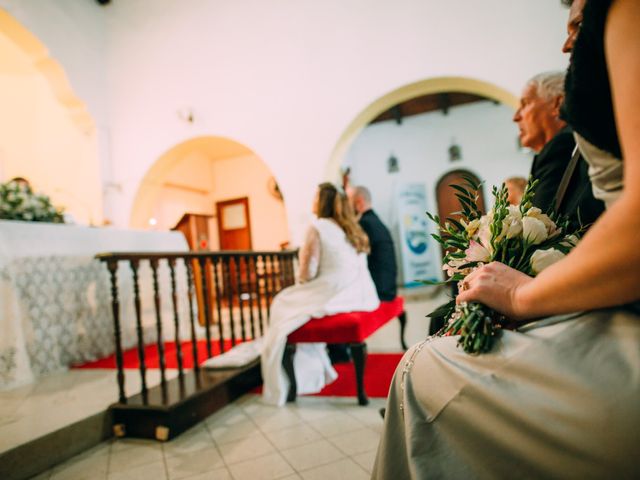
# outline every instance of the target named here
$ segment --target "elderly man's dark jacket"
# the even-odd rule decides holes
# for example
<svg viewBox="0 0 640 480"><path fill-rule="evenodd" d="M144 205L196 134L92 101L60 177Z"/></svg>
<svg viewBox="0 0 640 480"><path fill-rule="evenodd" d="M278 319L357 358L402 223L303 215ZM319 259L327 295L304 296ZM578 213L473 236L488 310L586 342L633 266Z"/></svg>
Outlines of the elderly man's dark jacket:
<svg viewBox="0 0 640 480"><path fill-rule="evenodd" d="M379 297L380 301L388 301L393 300L396 296L397 290L396 281L397 271L394 247L392 238L389 231L376 214L372 210L368 210L362 214L359 222L364 231L368 235L371 247L371 252L368 256L368 267Z"/></svg>
<svg viewBox="0 0 640 480"><path fill-rule="evenodd" d="M569 127L565 127L551 139L534 159L531 171L532 178L539 179L533 203L544 212L548 212L554 209L554 203L556 195L565 171L570 161L575 145L573 134ZM559 213L568 216L573 226L592 224L604 210L604 203L594 198L588 174L588 166L582 157L575 168L559 209Z"/></svg>

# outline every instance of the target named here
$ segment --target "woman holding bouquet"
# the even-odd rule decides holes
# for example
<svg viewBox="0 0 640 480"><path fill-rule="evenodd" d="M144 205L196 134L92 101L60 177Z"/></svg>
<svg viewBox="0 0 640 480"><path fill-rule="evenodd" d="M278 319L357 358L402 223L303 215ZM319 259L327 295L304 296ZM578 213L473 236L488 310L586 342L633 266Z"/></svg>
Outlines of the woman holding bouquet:
<svg viewBox="0 0 640 480"><path fill-rule="evenodd" d="M576 133L579 147L589 164L595 196L605 201L608 208L571 253L533 278L495 261L479 268L466 277L456 302L479 302L504 314L519 325L515 331L504 331L490 353L471 357L456 346L456 337L435 338L412 347L401 362L391 387L382 437L372 478L637 478L639 470L637 459L640 451L640 277L640 140L640 23L640 3L636 0L587 0L580 32L575 42L567 78L565 117Z"/></svg>

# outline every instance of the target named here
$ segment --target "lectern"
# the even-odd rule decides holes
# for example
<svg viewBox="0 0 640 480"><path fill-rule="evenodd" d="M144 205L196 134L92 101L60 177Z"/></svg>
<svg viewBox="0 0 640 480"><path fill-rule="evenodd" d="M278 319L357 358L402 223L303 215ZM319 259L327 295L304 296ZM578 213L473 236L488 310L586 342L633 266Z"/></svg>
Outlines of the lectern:
<svg viewBox="0 0 640 480"><path fill-rule="evenodd" d="M209 220L213 215L190 213L185 213L178 222L172 229L183 233L192 251L210 251ZM203 297L204 289L202 278L201 269L198 261L194 260L192 264L194 276L194 284L196 292L198 311L198 320L201 325L205 325L205 313ZM207 281L213 291L212 276L211 269L206 269Z"/></svg>

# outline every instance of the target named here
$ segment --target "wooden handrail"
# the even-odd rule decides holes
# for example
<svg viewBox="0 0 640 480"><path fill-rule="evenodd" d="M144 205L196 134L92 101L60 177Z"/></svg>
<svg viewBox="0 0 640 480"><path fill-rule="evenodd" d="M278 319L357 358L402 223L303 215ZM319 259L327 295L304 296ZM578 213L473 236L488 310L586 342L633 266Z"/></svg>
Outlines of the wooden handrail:
<svg viewBox="0 0 640 480"><path fill-rule="evenodd" d="M158 277L160 262L168 264L170 276L171 318L176 346L176 359L179 377L183 377L185 368L180 333L181 326L186 326L191 338L183 343L190 343L193 350L193 370L198 370L198 339L196 328L199 316L204 332L198 337L206 342L206 358L214 356L213 344L218 341L220 353L227 348L226 339L234 346L238 342L250 341L263 335L268 325L270 304L273 298L279 291L295 282L294 263L297 257L297 250L275 251L167 252L109 252L96 254L95 258L106 264L110 277L116 360L118 372L119 403L126 404L122 339L122 326L126 320L121 312L122 294L119 290L118 271L122 263L128 264L132 276L133 302L135 317L135 331L143 400L146 405L148 386L146 377L148 368L145 358L145 342L142 321L139 272L142 263L148 263L152 273L151 283L155 318L155 330L164 403L166 396L166 363L164 347L163 317L160 282ZM178 267L185 266L184 281L186 291L178 292ZM189 313L180 317L178 303L189 306ZM217 341L212 334L217 334Z"/></svg>
<svg viewBox="0 0 640 480"><path fill-rule="evenodd" d="M95 258L101 261L118 260L153 259L186 258L191 258L195 259L205 257L205 258L218 257L224 258L242 256L255 257L267 255L286 256L297 256L298 249L293 250L257 251L232 251L234 250L199 252L188 251L180 252L106 252L95 255Z"/></svg>

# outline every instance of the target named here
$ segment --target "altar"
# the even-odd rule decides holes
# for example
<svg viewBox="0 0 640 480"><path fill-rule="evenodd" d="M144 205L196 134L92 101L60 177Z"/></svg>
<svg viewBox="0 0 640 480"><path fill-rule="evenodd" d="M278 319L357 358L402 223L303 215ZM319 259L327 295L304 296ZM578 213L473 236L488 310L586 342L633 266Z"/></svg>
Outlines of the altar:
<svg viewBox="0 0 640 480"><path fill-rule="evenodd" d="M102 252L137 251L152 252L189 250L185 238L181 233L125 230L30 222L0 221L0 390L11 388L30 382L41 375L105 356L114 351L113 326L108 272L104 264L94 259L95 254ZM123 266L119 268L119 289L124 295L121 299L123 319L129 319L123 326L123 347L135 344L131 279L131 271ZM141 296L144 324L151 325L154 321L152 291L143 287L151 282L141 282ZM168 275L159 268L160 288L167 288ZM140 271L141 281L151 273L143 264ZM179 280L178 289L186 289L185 281ZM171 305L163 303L162 310L169 312Z"/></svg>

